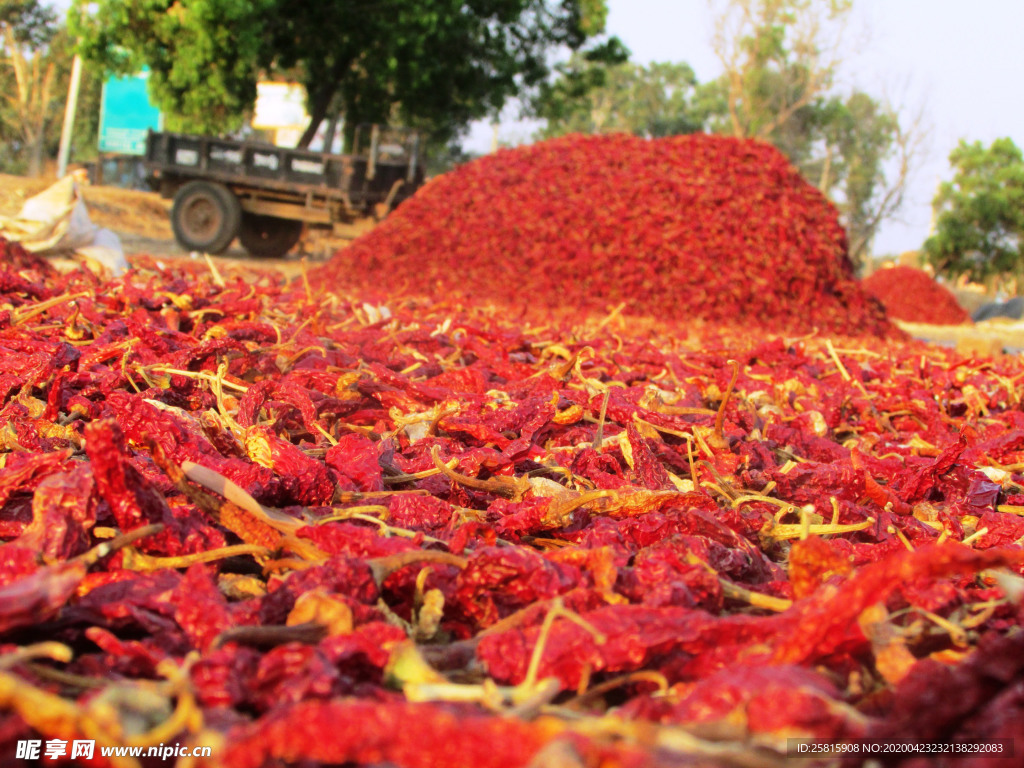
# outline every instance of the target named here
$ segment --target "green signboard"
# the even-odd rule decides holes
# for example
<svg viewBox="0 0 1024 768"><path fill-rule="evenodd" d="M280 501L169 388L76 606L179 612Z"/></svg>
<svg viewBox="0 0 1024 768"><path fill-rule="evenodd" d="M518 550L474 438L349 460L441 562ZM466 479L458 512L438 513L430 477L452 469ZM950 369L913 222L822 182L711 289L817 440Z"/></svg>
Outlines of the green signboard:
<svg viewBox="0 0 1024 768"><path fill-rule="evenodd" d="M142 156L145 152L145 143L148 130L160 130L162 123L161 112L151 103L147 89L148 71L144 71L136 75L124 77L111 77L104 83L102 96L99 131L99 151L104 152Z"/></svg>

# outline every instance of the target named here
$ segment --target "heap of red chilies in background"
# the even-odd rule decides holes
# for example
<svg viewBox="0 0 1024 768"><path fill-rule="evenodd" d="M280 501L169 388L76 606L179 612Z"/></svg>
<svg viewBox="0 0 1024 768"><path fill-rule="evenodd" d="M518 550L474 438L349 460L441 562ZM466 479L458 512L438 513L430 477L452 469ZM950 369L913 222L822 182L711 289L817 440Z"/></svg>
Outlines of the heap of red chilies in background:
<svg viewBox="0 0 1024 768"><path fill-rule="evenodd" d="M212 745L214 756L183 765L266 766L723 766L780 764L792 738L1004 746L1024 736L1024 633L1020 632L1024 522L1024 367L1013 357L981 360L895 338L740 333L736 328L580 312L538 325L509 321L507 305L407 298L372 304L363 294L315 293L310 282L220 273L183 261L171 269L142 261L125 277L104 284L82 271L64 275L8 244L0 260L0 756L13 756L18 740L95 739L100 746ZM985 768L1016 764L1006 751L973 756ZM886 764L923 765L912 753L885 756Z"/></svg>
<svg viewBox="0 0 1024 768"><path fill-rule="evenodd" d="M868 294L877 298L884 306L888 315L892 318L909 322L939 325L955 325L970 322L970 316L948 289L936 282L934 278L922 270L904 265L878 269L860 283Z"/></svg>
<svg viewBox="0 0 1024 768"><path fill-rule="evenodd" d="M893 332L877 303L861 292L846 254L846 239L833 206L791 166L783 154L765 142L699 134L651 140L625 135L573 136L496 152L432 180L373 231L339 253L320 277L328 283L372 291L402 292L503 303L531 313L548 309L603 310L623 303L624 313L691 323L705 321L743 325L756 324L778 330L884 334Z"/></svg>

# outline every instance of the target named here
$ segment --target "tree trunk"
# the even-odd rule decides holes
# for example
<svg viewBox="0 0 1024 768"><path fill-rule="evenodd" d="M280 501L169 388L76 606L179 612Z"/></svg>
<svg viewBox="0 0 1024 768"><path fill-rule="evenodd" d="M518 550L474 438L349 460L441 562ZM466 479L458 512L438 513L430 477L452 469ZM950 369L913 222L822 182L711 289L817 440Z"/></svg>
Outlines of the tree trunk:
<svg viewBox="0 0 1024 768"><path fill-rule="evenodd" d="M11 27L5 24L0 26L8 56L8 63L12 68L15 76L16 94L5 95L14 108L14 121L25 141L24 149L28 175L33 177L43 175L44 145L47 111L51 103L57 68L53 61L44 62L42 51L26 52L15 38Z"/></svg>
<svg viewBox="0 0 1024 768"><path fill-rule="evenodd" d="M355 148L357 126L364 122L364 116L353 110L346 111L343 132L343 153L351 153L356 149L364 153L368 151L370 135L364 130L360 135L361 146Z"/></svg>
<svg viewBox="0 0 1024 768"><path fill-rule="evenodd" d="M826 152L820 177L818 184L818 190L827 195L831 182L830 173L833 154L833 148L831 144L826 144Z"/></svg>
<svg viewBox="0 0 1024 768"><path fill-rule="evenodd" d="M310 122L298 142L297 148L308 148L318 129L325 116L325 111L317 111L317 113L311 116Z"/></svg>
<svg viewBox="0 0 1024 768"><path fill-rule="evenodd" d="M336 91L336 86L332 84L321 86L307 98L310 111L310 121L298 144L298 148L308 148L320 125L327 116Z"/></svg>
<svg viewBox="0 0 1024 768"><path fill-rule="evenodd" d="M44 144L42 131L39 133L28 142L26 146L27 160L27 176L35 178L43 175L44 153Z"/></svg>
<svg viewBox="0 0 1024 768"><path fill-rule="evenodd" d="M861 233L850 232L849 237L848 255L855 270L859 274L862 270L866 262L865 256L869 252L870 240Z"/></svg>
<svg viewBox="0 0 1024 768"><path fill-rule="evenodd" d="M336 112L329 118L325 131L323 151L328 153L333 152L334 141L337 131L338 124L341 119L340 113Z"/></svg>

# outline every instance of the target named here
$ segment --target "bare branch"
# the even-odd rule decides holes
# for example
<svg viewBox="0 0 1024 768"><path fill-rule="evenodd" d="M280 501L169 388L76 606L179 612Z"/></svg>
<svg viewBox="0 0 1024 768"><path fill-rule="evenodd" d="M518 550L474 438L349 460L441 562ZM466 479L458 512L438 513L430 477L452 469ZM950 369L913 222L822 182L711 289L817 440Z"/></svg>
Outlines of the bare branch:
<svg viewBox="0 0 1024 768"><path fill-rule="evenodd" d="M909 121L897 120L893 145L895 172L894 176L887 176L881 194L874 202L869 216L862 224L862 235L857 243L850 243L850 255L855 264L859 264L863 259L882 222L893 217L902 207L910 180L925 152L929 132L926 126L923 106L910 117Z"/></svg>
<svg viewBox="0 0 1024 768"><path fill-rule="evenodd" d="M850 6L848 0L727 0L714 21L713 48L724 68L727 87L727 106L733 135L769 139L800 110L812 104L828 91L833 83L836 69L841 60L842 44ZM766 88L765 77L772 77L775 81Z"/></svg>

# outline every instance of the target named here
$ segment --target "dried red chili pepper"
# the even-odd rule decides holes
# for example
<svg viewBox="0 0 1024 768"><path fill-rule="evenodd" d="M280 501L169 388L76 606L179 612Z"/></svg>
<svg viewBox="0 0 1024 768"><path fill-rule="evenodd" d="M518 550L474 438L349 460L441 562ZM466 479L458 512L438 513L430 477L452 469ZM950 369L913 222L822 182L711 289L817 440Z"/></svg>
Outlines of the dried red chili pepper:
<svg viewBox="0 0 1024 768"><path fill-rule="evenodd" d="M364 307L364 295L311 301L303 284L260 277L253 285L193 263L140 269L102 287L91 277L57 274L27 260L20 278L45 287L56 303L0 291L0 343L20 373L0 375L0 587L24 591L1 631L3 666L22 651L12 645L60 637L76 657L58 671L48 662L4 666L25 691L53 676L65 703L82 709L105 692L79 689L80 675L112 687L168 674L169 664L186 658L205 728L241 739L243 760L316 762L319 736L333 749L331 760L435 764L446 747L462 750L457 759L492 759L506 734L534 734L524 762L570 744L575 763L675 764L680 729L724 728L745 713L743 736L777 744L794 730L827 738L875 731L891 712L911 718L899 697L920 705L917 668L946 664L972 693L978 717L952 713L951 733L1008 734L1018 710L1012 684L994 684L966 651L1018 630L1024 416L1020 408L1021 362L1009 356L982 362L953 351L865 337L749 338L734 328L613 314L589 325L585 313L599 306L584 301L541 328L504 309L395 296ZM787 171L779 178L798 215L752 225L755 239L777 229L778 239L801 258L838 251L829 211L792 185ZM687 167L727 169L703 200L728 207L738 181L766 182L738 142L683 141L655 151L711 153L686 159ZM57 576L95 541L158 520L167 526L161 535L94 564L65 585ZM620 290L656 306L659 298L622 264L594 277L587 286L597 302ZM631 247L656 249L659 234L676 244L698 241L669 218L663 232L623 228L637 236ZM420 682L393 672L408 639L419 641ZM420 737L377 739L377 725L422 717ZM238 484L194 485L178 468L190 461ZM814 304L823 285L800 273L786 290ZM332 721L342 711L362 717L359 739ZM624 182L640 149L622 143ZM495 735L486 752L466 718ZM461 702L412 705L402 697L458 698ZM993 670L1017 673L995 648ZM875 315L854 303L854 325ZM587 168L584 143L566 143ZM960 550L932 546L938 540L966 541ZM529 253L541 264L550 254L539 244ZM713 748L744 749L740 736Z"/></svg>
<svg viewBox="0 0 1024 768"><path fill-rule="evenodd" d="M382 225L341 253L316 282L329 285L357 285L373 293L385 275L391 291L404 284L406 292L479 297L534 311L572 306L600 313L622 302L629 313L666 317L766 324L777 330L813 327L884 334L892 332L878 304L860 291L845 253L846 240L833 207L769 144L698 134L651 140L622 135L571 136L495 153L459 168L421 190Z"/></svg>
<svg viewBox="0 0 1024 768"><path fill-rule="evenodd" d="M91 545L90 530L95 522L95 504L93 500L94 481L90 467L85 464L77 464L70 471L51 474L44 479L35 490L32 503L33 517L31 524L27 526L17 541L18 545L30 547L38 552L43 561L49 563L68 560L85 552Z"/></svg>
<svg viewBox="0 0 1024 768"><path fill-rule="evenodd" d="M375 492L384 490L383 475L378 456L376 445L364 435L351 434L340 437L335 445L328 448L325 458L325 463L336 474L338 484L344 484L342 490L352 490L364 492Z"/></svg>
<svg viewBox="0 0 1024 768"><path fill-rule="evenodd" d="M860 282L865 291L881 301L890 317L903 321L941 325L955 325L970 322L970 317L948 288L936 282L934 278L922 270L903 265L879 269Z"/></svg>

